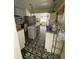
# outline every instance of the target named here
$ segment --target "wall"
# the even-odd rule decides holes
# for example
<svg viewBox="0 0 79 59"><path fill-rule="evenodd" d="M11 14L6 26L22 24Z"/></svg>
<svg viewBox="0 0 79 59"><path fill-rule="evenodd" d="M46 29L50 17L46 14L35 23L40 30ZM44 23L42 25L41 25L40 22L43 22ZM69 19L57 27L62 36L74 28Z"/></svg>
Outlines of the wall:
<svg viewBox="0 0 79 59"><path fill-rule="evenodd" d="M43 21L47 22L47 26L48 25L49 15L51 14L47 13L35 13L34 16L35 14L36 18L39 18L40 23Z"/></svg>
<svg viewBox="0 0 79 59"><path fill-rule="evenodd" d="M14 14L17 15L22 16L26 15L26 13L25 9L17 8L15 6Z"/></svg>
<svg viewBox="0 0 79 59"><path fill-rule="evenodd" d="M30 16L31 14L29 10L27 9L17 8L15 7L14 13L15 15L26 16Z"/></svg>
<svg viewBox="0 0 79 59"><path fill-rule="evenodd" d="M55 0L56 3L55 8L56 13L57 12L61 9L64 4L65 6L65 0Z"/></svg>
<svg viewBox="0 0 79 59"><path fill-rule="evenodd" d="M20 49L19 41L16 29L16 27L14 27L14 59L22 59L22 57Z"/></svg>
<svg viewBox="0 0 79 59"><path fill-rule="evenodd" d="M26 16L31 16L31 14L29 10L27 8L26 10Z"/></svg>
<svg viewBox="0 0 79 59"><path fill-rule="evenodd" d="M56 19L56 12L52 12L54 13L50 13L50 20L53 24Z"/></svg>

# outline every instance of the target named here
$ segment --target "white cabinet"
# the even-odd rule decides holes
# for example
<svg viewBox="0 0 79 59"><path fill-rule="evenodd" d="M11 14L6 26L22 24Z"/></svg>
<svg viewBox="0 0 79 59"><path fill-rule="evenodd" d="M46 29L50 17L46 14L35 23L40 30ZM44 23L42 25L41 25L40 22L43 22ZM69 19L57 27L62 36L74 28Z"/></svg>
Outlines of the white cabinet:
<svg viewBox="0 0 79 59"><path fill-rule="evenodd" d="M18 31L18 35L20 46L21 49L25 47L25 40L24 29Z"/></svg>
<svg viewBox="0 0 79 59"><path fill-rule="evenodd" d="M35 39L36 37L36 27L34 26L29 26L28 29L28 37L31 39Z"/></svg>
<svg viewBox="0 0 79 59"><path fill-rule="evenodd" d="M45 43L45 47L49 53L50 52L51 52L53 39L53 33L46 32L46 38Z"/></svg>

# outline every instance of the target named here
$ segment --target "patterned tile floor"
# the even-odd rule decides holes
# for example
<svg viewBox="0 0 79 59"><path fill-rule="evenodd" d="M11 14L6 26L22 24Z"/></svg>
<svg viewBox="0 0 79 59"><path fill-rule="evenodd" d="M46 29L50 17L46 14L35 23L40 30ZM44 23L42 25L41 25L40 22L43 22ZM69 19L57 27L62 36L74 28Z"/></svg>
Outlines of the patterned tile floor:
<svg viewBox="0 0 79 59"><path fill-rule="evenodd" d="M48 52L47 51L45 48L45 31L43 31L41 30L39 34L36 38L36 39L33 40L29 39L29 40L26 44L25 48L23 49L22 50L23 59L58 59L59 57L59 55L56 55L52 53ZM43 28L43 30L44 30L44 29Z"/></svg>

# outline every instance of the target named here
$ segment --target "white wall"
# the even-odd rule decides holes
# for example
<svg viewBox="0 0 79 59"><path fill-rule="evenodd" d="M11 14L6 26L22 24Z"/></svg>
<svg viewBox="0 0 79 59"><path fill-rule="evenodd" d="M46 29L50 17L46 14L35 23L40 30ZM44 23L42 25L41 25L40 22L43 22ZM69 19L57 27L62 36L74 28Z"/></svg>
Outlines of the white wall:
<svg viewBox="0 0 79 59"><path fill-rule="evenodd" d="M58 17L58 22L64 25L65 23L65 14L63 13L64 14L59 14Z"/></svg>
<svg viewBox="0 0 79 59"><path fill-rule="evenodd" d="M14 13L15 15L26 16L31 16L31 14L29 10L27 9L17 8L15 7Z"/></svg>
<svg viewBox="0 0 79 59"><path fill-rule="evenodd" d="M26 16L31 16L31 14L29 10L27 8L26 10Z"/></svg>
<svg viewBox="0 0 79 59"><path fill-rule="evenodd" d="M48 13L37 13L33 14L33 15L37 16L35 17L40 19L40 23L43 21L47 23L47 26L49 22L48 22L50 14ZM47 18L47 16L48 16L48 17Z"/></svg>
<svg viewBox="0 0 79 59"><path fill-rule="evenodd" d="M21 54L19 41L16 29L16 27L14 27L14 59L22 59L22 55Z"/></svg>
<svg viewBox="0 0 79 59"><path fill-rule="evenodd" d="M26 15L26 13L25 9L17 8L16 7L14 11L15 15L18 15L22 16Z"/></svg>

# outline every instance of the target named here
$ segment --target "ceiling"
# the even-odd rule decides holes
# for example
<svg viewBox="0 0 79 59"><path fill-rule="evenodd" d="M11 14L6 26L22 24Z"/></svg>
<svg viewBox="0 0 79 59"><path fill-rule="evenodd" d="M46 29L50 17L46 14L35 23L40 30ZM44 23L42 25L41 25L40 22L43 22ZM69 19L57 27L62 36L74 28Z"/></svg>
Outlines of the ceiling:
<svg viewBox="0 0 79 59"><path fill-rule="evenodd" d="M30 12L47 12L52 10L56 5L57 4L62 1L65 1L63 0L14 0L14 6L20 8L26 9L26 8L30 10Z"/></svg>

